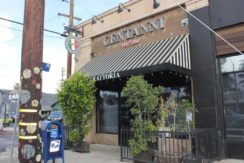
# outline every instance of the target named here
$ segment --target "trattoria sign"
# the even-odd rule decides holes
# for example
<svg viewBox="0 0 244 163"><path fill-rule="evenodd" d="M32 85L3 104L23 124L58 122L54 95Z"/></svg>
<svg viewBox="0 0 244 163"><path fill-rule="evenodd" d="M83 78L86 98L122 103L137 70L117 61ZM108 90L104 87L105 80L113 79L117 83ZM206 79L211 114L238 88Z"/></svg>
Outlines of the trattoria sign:
<svg viewBox="0 0 244 163"><path fill-rule="evenodd" d="M117 72L110 72L112 73L104 74L103 74L91 77L93 78L93 80L98 81L111 79L120 78L120 74Z"/></svg>
<svg viewBox="0 0 244 163"><path fill-rule="evenodd" d="M152 20L144 24L141 24L135 27L131 28L127 28L120 31L116 33L114 33L110 35L105 36L103 40L103 45L105 46L109 46L109 45L118 43L126 41L130 39L134 39L138 37L154 31L156 31L164 28L164 19L161 17L155 20Z"/></svg>

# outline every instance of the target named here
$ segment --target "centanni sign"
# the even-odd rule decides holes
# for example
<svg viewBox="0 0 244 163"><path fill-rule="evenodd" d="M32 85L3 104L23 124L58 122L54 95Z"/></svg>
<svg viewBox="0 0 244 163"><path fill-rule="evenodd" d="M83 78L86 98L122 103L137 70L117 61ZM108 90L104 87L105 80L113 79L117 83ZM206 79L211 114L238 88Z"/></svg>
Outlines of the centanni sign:
<svg viewBox="0 0 244 163"><path fill-rule="evenodd" d="M112 73L104 74L103 74L91 77L93 78L93 80L98 81L111 79L120 78L120 74L117 72L110 72Z"/></svg>
<svg viewBox="0 0 244 163"><path fill-rule="evenodd" d="M140 24L139 26L132 28L128 28L112 34L107 36L103 39L103 44L104 46L108 46L112 44L120 43L120 42L124 41L141 36L151 32L159 30L164 28L164 19L161 17L155 20L152 20L150 21L145 24Z"/></svg>

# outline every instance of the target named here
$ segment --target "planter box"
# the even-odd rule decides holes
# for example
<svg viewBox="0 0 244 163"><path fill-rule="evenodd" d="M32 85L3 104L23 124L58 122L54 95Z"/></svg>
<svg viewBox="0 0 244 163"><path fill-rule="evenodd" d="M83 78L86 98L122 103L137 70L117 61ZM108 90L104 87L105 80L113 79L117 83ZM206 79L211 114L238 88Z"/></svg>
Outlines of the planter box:
<svg viewBox="0 0 244 163"><path fill-rule="evenodd" d="M182 163L182 159L180 157L176 157L175 155L175 157L165 156L158 156L156 162L161 163Z"/></svg>
<svg viewBox="0 0 244 163"><path fill-rule="evenodd" d="M90 151L90 143L84 142L79 146L73 147L73 150L77 152L84 153L89 153Z"/></svg>
<svg viewBox="0 0 244 163"><path fill-rule="evenodd" d="M202 159L201 158L194 155L187 155L182 157L183 163L198 163L202 162Z"/></svg>
<svg viewBox="0 0 244 163"><path fill-rule="evenodd" d="M191 148L191 140L189 139L185 139L169 138L165 137L167 138L158 138L158 155L169 156L181 156L185 155L190 154L192 153Z"/></svg>
<svg viewBox="0 0 244 163"><path fill-rule="evenodd" d="M64 149L69 149L73 148L73 145L71 141L67 140L64 142Z"/></svg>
<svg viewBox="0 0 244 163"><path fill-rule="evenodd" d="M153 162L155 159L155 152L151 151L147 151L149 152L142 152L136 155L133 160L134 160L134 163L138 163Z"/></svg>
<svg viewBox="0 0 244 163"><path fill-rule="evenodd" d="M134 163L143 163L148 162L165 163L182 163L182 161L181 157L173 156L168 156L158 155L157 156L156 151L149 151L147 152L143 152L134 157Z"/></svg>

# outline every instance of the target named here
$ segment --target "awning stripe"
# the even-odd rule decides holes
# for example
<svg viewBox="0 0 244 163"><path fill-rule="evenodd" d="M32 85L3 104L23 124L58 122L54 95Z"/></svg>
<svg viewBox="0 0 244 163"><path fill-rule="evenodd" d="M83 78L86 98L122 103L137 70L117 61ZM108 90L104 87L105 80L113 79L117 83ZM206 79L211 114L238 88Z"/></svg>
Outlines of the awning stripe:
<svg viewBox="0 0 244 163"><path fill-rule="evenodd" d="M150 44L146 44L139 48L136 48L139 50L133 52L135 53L132 54L132 58L128 53L127 55L127 57L128 55L126 63L122 63L124 64L118 69L118 71L127 70L134 64L132 63L137 63L138 58L141 58L144 54L144 53L147 49L151 47Z"/></svg>
<svg viewBox="0 0 244 163"><path fill-rule="evenodd" d="M176 41L172 39L170 39L167 45L166 45L159 49L161 50L157 53L158 57L155 57L154 60L153 60L148 64L151 65L156 65L160 63L160 61L165 61L165 58L169 58L168 57L173 54L171 54L173 49L175 49L176 44L177 45L176 43L178 42L174 42ZM176 40L177 41L178 39Z"/></svg>
<svg viewBox="0 0 244 163"><path fill-rule="evenodd" d="M133 54L134 54L140 49L138 48L132 48L130 49L129 49L120 54L120 59L114 62L110 65L109 69L107 69L103 72L105 73L108 73L110 69L113 69L113 73L114 72L118 71L118 68L122 67L125 64L132 58L133 58ZM131 55L128 55L129 54Z"/></svg>
<svg viewBox="0 0 244 163"><path fill-rule="evenodd" d="M150 43L127 49L122 51L118 51L106 56L98 57L93 59L80 69L83 72L85 72L92 76L107 75L105 74L127 71L125 72L135 69L153 66L160 65L164 63L168 63L190 70L191 68L190 58L189 43L189 34L183 35L156 42Z"/></svg>
<svg viewBox="0 0 244 163"><path fill-rule="evenodd" d="M113 55L115 55L115 58L111 57L110 56L109 60L107 64L102 67L104 68L100 68L102 69L96 73L98 73L103 74L105 70L109 68L112 64L115 64L115 61L119 61L122 56L123 58L123 54L119 54L121 55L117 54L119 55L116 54L120 52L117 52Z"/></svg>
<svg viewBox="0 0 244 163"><path fill-rule="evenodd" d="M170 58L172 55L177 54L174 52L178 50L177 46L178 48L179 44L182 40L183 36L179 36L179 38L177 39L172 39L171 42L170 46L167 46L167 51L164 51L162 55L161 56L160 60L159 60L155 63L158 64L165 63L169 57ZM175 64L176 65L180 66L177 64L177 60ZM174 57L177 58L177 56Z"/></svg>
<svg viewBox="0 0 244 163"><path fill-rule="evenodd" d="M134 69L138 67L143 67L140 65L146 64L147 60L148 62L152 56L150 55L144 55L150 53L150 52L152 53L156 53L157 49L156 48L160 43L160 41L158 41L151 45L150 46L147 51L145 51L142 57L138 59L138 60L134 65L130 65L132 66L127 69Z"/></svg>

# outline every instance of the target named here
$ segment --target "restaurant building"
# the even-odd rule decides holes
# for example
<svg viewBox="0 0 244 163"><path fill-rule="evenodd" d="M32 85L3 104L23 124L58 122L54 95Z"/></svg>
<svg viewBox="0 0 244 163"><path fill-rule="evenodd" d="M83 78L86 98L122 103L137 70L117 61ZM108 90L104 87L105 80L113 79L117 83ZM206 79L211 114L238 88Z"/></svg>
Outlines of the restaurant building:
<svg viewBox="0 0 244 163"><path fill-rule="evenodd" d="M88 73L96 82L97 92L96 94L97 102L92 123L92 131L88 137L88 141L92 143L97 143L118 145L120 140L119 133L121 128L130 128L130 112L128 107L125 102L125 98L121 92L128 78L135 75L143 75L146 80L156 86L161 85L165 88L161 95L167 97L172 91L177 95L177 99L186 98L191 99L196 106L198 111L195 116L197 128L214 128L219 130L223 135L223 142L225 157L232 157L239 158L243 157L244 127L244 55L242 55L208 29L195 18L197 17L208 26L232 43L239 51L244 51L244 12L241 8L243 4L242 0L236 0L234 4L227 0L217 0L213 1L203 0L131 0L79 24L78 27L82 34L79 38L81 48L80 52L77 56L77 61L75 66L76 70ZM192 17L190 13L196 17Z"/></svg>

